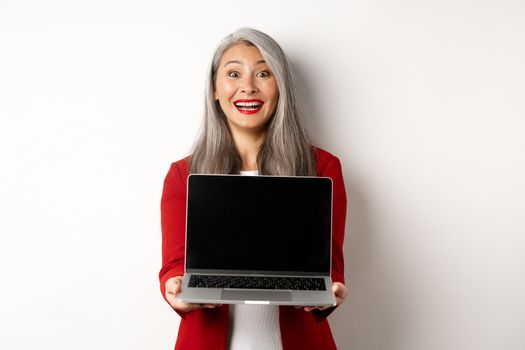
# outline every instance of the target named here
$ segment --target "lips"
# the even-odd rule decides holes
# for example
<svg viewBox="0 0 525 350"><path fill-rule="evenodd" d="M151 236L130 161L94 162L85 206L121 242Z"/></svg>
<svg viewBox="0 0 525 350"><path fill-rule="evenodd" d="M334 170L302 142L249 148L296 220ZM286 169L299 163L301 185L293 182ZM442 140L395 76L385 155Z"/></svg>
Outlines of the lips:
<svg viewBox="0 0 525 350"><path fill-rule="evenodd" d="M240 113L247 114L254 114L260 111L264 102L260 100L256 99L242 99L234 101L234 104L237 109Z"/></svg>

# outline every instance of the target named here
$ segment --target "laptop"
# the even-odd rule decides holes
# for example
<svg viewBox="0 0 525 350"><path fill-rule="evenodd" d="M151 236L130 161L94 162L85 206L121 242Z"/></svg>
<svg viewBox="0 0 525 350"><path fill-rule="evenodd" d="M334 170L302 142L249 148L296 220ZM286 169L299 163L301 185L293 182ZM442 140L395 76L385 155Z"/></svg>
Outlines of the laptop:
<svg viewBox="0 0 525 350"><path fill-rule="evenodd" d="M192 174L188 176L185 273L177 300L190 303L233 304L262 304L316 306L336 306L336 300L331 288L331 277L332 179L325 177L303 177L212 175Z"/></svg>

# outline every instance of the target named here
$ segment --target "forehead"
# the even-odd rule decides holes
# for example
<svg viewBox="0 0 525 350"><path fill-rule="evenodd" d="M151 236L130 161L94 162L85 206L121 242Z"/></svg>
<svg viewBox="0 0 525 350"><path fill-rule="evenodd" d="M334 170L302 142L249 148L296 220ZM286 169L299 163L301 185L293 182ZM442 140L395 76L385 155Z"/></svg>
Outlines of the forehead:
<svg viewBox="0 0 525 350"><path fill-rule="evenodd" d="M260 52L256 46L248 45L243 43L239 43L234 45L225 51L221 59L220 65L221 67L229 63L242 64L258 64L265 63L263 58Z"/></svg>

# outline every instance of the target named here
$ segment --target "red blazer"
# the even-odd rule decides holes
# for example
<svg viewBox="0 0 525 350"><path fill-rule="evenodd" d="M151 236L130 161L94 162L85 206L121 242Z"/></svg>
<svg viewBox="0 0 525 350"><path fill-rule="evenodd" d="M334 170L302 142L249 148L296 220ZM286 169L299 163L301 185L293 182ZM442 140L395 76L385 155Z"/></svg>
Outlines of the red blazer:
<svg viewBox="0 0 525 350"><path fill-rule="evenodd" d="M183 276L184 270L186 205L188 166L186 158L173 163L165 179L161 202L162 248L162 267L159 273L161 293L165 299L165 284L168 279L175 276ZM279 319L283 350L315 350L319 349L328 350L336 348L326 317L335 309L333 308L323 311L316 310L309 312L293 307L279 306ZM226 350L228 334L229 308L227 304L213 309L198 309L185 313L179 313L181 320L175 350ZM331 275L333 282L340 282L344 284L344 263L342 250L344 235L347 204L346 193L339 159L326 151L316 148L317 168L317 175L333 178L332 268Z"/></svg>

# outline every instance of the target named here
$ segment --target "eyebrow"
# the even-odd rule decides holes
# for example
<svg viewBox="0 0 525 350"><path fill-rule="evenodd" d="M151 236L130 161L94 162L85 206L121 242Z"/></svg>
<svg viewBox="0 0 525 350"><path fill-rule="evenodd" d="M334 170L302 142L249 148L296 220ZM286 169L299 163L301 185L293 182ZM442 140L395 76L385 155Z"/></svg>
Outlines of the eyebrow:
<svg viewBox="0 0 525 350"><path fill-rule="evenodd" d="M224 65L224 67L229 64L235 63L240 64L242 65L243 63L241 61L237 60L231 60L227 62ZM256 65L266 63L265 60L260 60L256 62Z"/></svg>

